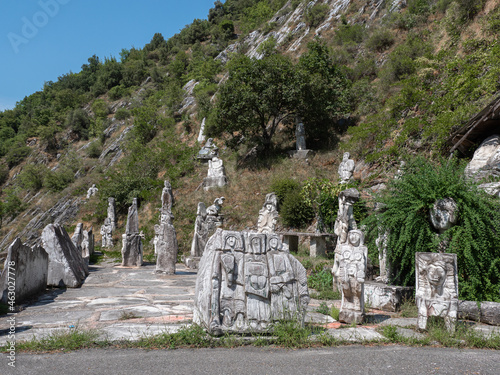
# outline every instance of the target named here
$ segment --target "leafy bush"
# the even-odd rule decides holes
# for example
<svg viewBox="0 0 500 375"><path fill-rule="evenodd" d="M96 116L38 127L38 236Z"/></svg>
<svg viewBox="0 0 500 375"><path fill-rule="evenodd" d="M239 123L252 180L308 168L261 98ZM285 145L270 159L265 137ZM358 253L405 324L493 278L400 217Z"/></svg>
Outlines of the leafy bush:
<svg viewBox="0 0 500 375"><path fill-rule="evenodd" d="M280 179L274 180L271 184L270 188L272 192L274 192L277 196L280 204L283 204L286 195L293 191L299 190L301 186L300 187L300 183L290 178Z"/></svg>
<svg viewBox="0 0 500 375"><path fill-rule="evenodd" d="M297 228L302 228L309 224L313 220L314 216L314 211L311 205L307 204L304 200L304 198L300 191L296 190L293 190L286 195L281 206L280 215L284 225Z"/></svg>
<svg viewBox="0 0 500 375"><path fill-rule="evenodd" d="M69 112L65 122L65 127L69 128L72 131L80 137L84 139L88 139L88 131L90 124L90 120L86 112L82 109L79 108Z"/></svg>
<svg viewBox="0 0 500 375"><path fill-rule="evenodd" d="M90 143L86 150L86 153L88 157L93 158L97 158L101 155L102 151L102 146L100 142L96 140L94 140L94 141Z"/></svg>
<svg viewBox="0 0 500 375"><path fill-rule="evenodd" d="M395 40L394 36L389 29L376 29L366 42L367 47L374 51L382 52L393 45Z"/></svg>
<svg viewBox="0 0 500 375"><path fill-rule="evenodd" d="M7 165L3 163L0 163L0 185L3 185L7 180L9 176L9 169Z"/></svg>
<svg viewBox="0 0 500 375"><path fill-rule="evenodd" d="M17 142L12 145L10 149L7 153L5 157L5 161L6 161L9 168L12 168L20 163L30 154L31 150L28 146L21 142Z"/></svg>
<svg viewBox="0 0 500 375"><path fill-rule="evenodd" d="M120 120L124 120L130 117L131 115L130 111L128 109L124 108L120 108L116 110L115 115L115 119Z"/></svg>
<svg viewBox="0 0 500 375"><path fill-rule="evenodd" d="M126 87L123 85L119 85L111 88L108 93L110 99L112 100L116 100L126 96L130 94L130 89Z"/></svg>
<svg viewBox="0 0 500 375"><path fill-rule="evenodd" d="M42 188L43 184L44 178L48 170L46 166L42 164L27 164L23 169L19 175L18 178L20 182L22 187L26 189L31 189L38 190Z"/></svg>
<svg viewBox="0 0 500 375"><path fill-rule="evenodd" d="M91 109L94 114L96 118L106 118L109 113L109 109L108 105L104 100L100 99L96 99L91 105Z"/></svg>
<svg viewBox="0 0 500 375"><path fill-rule="evenodd" d="M499 301L500 297L498 293L500 286L500 202L478 190L477 186L464 177L464 164L454 159L447 161L440 158L439 163L434 164L422 158L416 158L409 161L401 178L390 181L388 188L379 201L387 205L385 211L369 217L364 222L370 228L372 249L377 226L389 231L388 246L388 256L393 267L390 280L398 285L413 285L415 281L414 265L416 252L437 252L440 244L444 239L449 243L446 252L457 254L460 299ZM429 210L437 199L452 197L458 205L459 213L458 223L440 236L436 234L429 220Z"/></svg>
<svg viewBox="0 0 500 375"><path fill-rule="evenodd" d="M320 24L324 19L328 13L330 9L329 5L327 4L316 4L309 8L308 8L305 14L305 20L308 25L312 27L316 27L320 25Z"/></svg>
<svg viewBox="0 0 500 375"><path fill-rule="evenodd" d="M45 175L44 180L44 185L50 190L56 192L64 190L68 186L74 181L74 173L71 169L66 167L62 167L54 171L50 171Z"/></svg>
<svg viewBox="0 0 500 375"><path fill-rule="evenodd" d="M337 29L335 34L334 41L339 45L343 45L352 43L357 44L361 43L363 41L365 34L365 27L360 24L341 24L339 28Z"/></svg>

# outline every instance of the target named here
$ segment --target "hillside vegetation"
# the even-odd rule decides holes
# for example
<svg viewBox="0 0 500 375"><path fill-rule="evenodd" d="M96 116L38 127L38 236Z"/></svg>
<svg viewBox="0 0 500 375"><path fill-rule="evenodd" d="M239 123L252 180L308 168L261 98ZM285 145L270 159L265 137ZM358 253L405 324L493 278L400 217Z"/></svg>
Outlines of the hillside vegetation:
<svg viewBox="0 0 500 375"><path fill-rule="evenodd" d="M120 220L115 242L118 251L127 208L136 196L140 202L140 226L146 235L145 252L152 254L153 225L157 223L161 189L166 178L172 183L176 200L174 215L181 253L189 252L198 201L210 205L217 196L225 196L225 227L240 230L254 227L266 193L279 190L283 209L281 226L304 230L319 219L324 230L331 230L337 208L338 181L337 170L343 151L349 151L358 164L353 185L364 191L365 200L355 207L358 221L370 214L370 188L392 178L401 160L419 154L439 164L449 149L448 138L500 92L500 0L389 0L371 1L349 0L310 1L290 0L216 0L206 19L196 19L167 41L159 32L142 48L123 49L119 56L102 59L92 55L78 73L64 73L54 82L47 82L42 90L25 97L14 109L0 112L0 247L3 252L16 235L34 244L43 226L57 219L71 232L78 221L98 231L106 215L107 197L115 196ZM199 188L208 168L194 158L201 146L196 140L204 117L207 135L214 138L221 151L230 183L227 187L206 192ZM305 124L308 147L317 151L307 162L288 158L287 151L295 149L295 121L298 115ZM488 297L493 300L500 273L498 264L489 271ZM86 200L86 191L94 182L99 189L98 195ZM470 298L478 298L479 282L470 287ZM369 249L376 264L376 249Z"/></svg>

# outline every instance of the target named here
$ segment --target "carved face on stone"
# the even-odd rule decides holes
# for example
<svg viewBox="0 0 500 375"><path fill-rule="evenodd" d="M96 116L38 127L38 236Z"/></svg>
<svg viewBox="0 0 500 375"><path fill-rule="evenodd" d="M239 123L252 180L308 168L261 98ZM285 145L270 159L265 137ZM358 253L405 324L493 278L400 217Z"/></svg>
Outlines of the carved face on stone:
<svg viewBox="0 0 500 375"><path fill-rule="evenodd" d="M226 237L226 244L225 248L227 247L234 248L236 243L236 237L235 237L231 235L231 236Z"/></svg>
<svg viewBox="0 0 500 375"><path fill-rule="evenodd" d="M355 247L357 247L360 245L361 237L360 233L357 231L350 231L348 235L350 244Z"/></svg>
<svg viewBox="0 0 500 375"><path fill-rule="evenodd" d="M275 237L271 237L269 241L269 245L272 251L273 250L274 250L278 248L278 239Z"/></svg>
<svg viewBox="0 0 500 375"><path fill-rule="evenodd" d="M262 252L262 248L261 239L258 237L254 237L253 239L252 237L251 244L252 250L254 254L261 254Z"/></svg>
<svg viewBox="0 0 500 375"><path fill-rule="evenodd" d="M350 154L349 152L345 152L343 155L343 161L347 161L349 159L350 155Z"/></svg>
<svg viewBox="0 0 500 375"><path fill-rule="evenodd" d="M436 201L434 205L430 211L430 216L432 224L436 230L440 233L442 233L450 228L456 224L458 220L458 207L455 201L451 198L445 198Z"/></svg>
<svg viewBox="0 0 500 375"><path fill-rule="evenodd" d="M271 212L273 210L274 206L272 204L268 203L267 205L266 203L266 207L269 212Z"/></svg>
<svg viewBox="0 0 500 375"><path fill-rule="evenodd" d="M427 274L427 278L429 282L430 285L436 288L440 288L444 283L446 279L447 272L444 264L437 262L433 264L430 264L428 267Z"/></svg>

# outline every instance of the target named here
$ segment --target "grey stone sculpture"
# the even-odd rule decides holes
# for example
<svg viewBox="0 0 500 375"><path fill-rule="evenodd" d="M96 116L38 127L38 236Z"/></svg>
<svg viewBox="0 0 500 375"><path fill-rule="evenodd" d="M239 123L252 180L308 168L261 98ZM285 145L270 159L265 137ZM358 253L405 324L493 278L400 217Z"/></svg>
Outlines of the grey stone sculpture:
<svg viewBox="0 0 500 375"><path fill-rule="evenodd" d="M213 138L209 138L205 144L199 152L197 156L197 158L202 160L205 161L211 160L214 154L213 153L213 148L217 148L213 142Z"/></svg>
<svg viewBox="0 0 500 375"><path fill-rule="evenodd" d="M216 187L222 187L227 185L227 179L223 162L218 156L218 148L215 147L212 151L212 158L208 162L209 166L207 176L204 180L203 184L205 192L211 188Z"/></svg>
<svg viewBox="0 0 500 375"><path fill-rule="evenodd" d="M5 304L12 302L19 304L36 295L44 292L47 286L48 264L48 254L42 247L38 246L30 247L22 243L17 237L7 250L7 257L4 263L4 267L0 277L0 282L1 302ZM15 292L10 295L9 292Z"/></svg>
<svg viewBox="0 0 500 375"><path fill-rule="evenodd" d="M496 134L485 139L474 153L473 158L466 167L464 172L467 177L479 180L489 175L500 176L500 135Z"/></svg>
<svg viewBox="0 0 500 375"><path fill-rule="evenodd" d="M88 199L97 194L98 190L98 189L94 183L88 190L87 193L87 199Z"/></svg>
<svg viewBox="0 0 500 375"><path fill-rule="evenodd" d="M200 143L204 142L206 138L205 135L205 124L206 120L207 119L203 118L200 128L199 134L197 140Z"/></svg>
<svg viewBox="0 0 500 375"><path fill-rule="evenodd" d="M436 201L433 206L430 210L430 221L440 237L444 238L439 244L438 250L441 252L445 252L448 247L448 241L442 234L446 231L458 223L458 206L455 201L451 198L444 198Z"/></svg>
<svg viewBox="0 0 500 375"><path fill-rule="evenodd" d="M306 150L307 149L306 145L305 128L303 123L300 117L297 117L296 123L297 121L295 136L296 134L296 151Z"/></svg>
<svg viewBox="0 0 500 375"><path fill-rule="evenodd" d="M343 154L343 159L339 166L338 171L339 176L341 185L349 182L353 174L355 168L355 164L353 159L349 159L350 155L348 151Z"/></svg>
<svg viewBox="0 0 500 375"><path fill-rule="evenodd" d="M47 284L48 286L65 287L80 287L88 274L88 270L81 254L74 245L66 231L63 227L57 224L49 224L44 229L41 236L42 244L49 257Z"/></svg>
<svg viewBox="0 0 500 375"><path fill-rule="evenodd" d="M173 202L173 196L171 187L169 182L165 181L165 187L162 193L162 206L160 214L160 224L155 227L155 233L157 233L157 237L155 243L155 251L157 255L156 273L175 274L175 266L177 258L178 248L178 244L176 236L176 232L172 222L174 218L172 214L171 209Z"/></svg>
<svg viewBox="0 0 500 375"><path fill-rule="evenodd" d="M142 257L143 253L142 244L142 237L139 231L139 227L137 205L137 198L134 198L131 206L129 207L125 234L122 235L122 239L123 243L122 248L122 266L129 267L138 267L142 265Z"/></svg>
<svg viewBox="0 0 500 375"><path fill-rule="evenodd" d="M342 297L342 302L339 315L339 321L347 323L352 323L361 324L364 317L364 284L366 275L367 263L367 248L364 244L364 236L361 230L351 230L348 234L348 242L341 245L341 253L339 271L339 279L341 287Z"/></svg>
<svg viewBox="0 0 500 375"><path fill-rule="evenodd" d="M276 225L279 214L278 213L278 199L275 193L270 193L266 195L264 204L262 208L259 212L257 227L258 227L257 231L260 233L274 233L276 229Z"/></svg>
<svg viewBox="0 0 500 375"><path fill-rule="evenodd" d="M193 239L191 247L191 257L201 257L205 248L209 235L209 230L208 225L206 221L207 216L207 212L205 204L199 201L197 209L197 215L196 219Z"/></svg>
<svg viewBox="0 0 500 375"><path fill-rule="evenodd" d="M302 265L290 254L277 235L247 232L224 231L219 228L208 242L200 264L196 283L194 316L193 321L216 335L225 332L247 333L267 331L272 323L281 319L293 319L302 323L309 300L306 271Z"/></svg>
<svg viewBox="0 0 500 375"><path fill-rule="evenodd" d="M419 329L425 330L427 325L427 318L430 316L438 316L444 318L446 327L450 332L454 332L457 317L458 305L458 288L457 265L457 258L456 254L437 253L416 253L415 263L416 267L415 271L416 277L416 293L415 295L418 312L417 324Z"/></svg>
<svg viewBox="0 0 500 375"><path fill-rule="evenodd" d="M87 231L88 230L83 230L83 239L81 245L81 250L83 259L87 262L87 265L90 258L90 257L94 252L94 240L93 229L92 227Z"/></svg>
<svg viewBox="0 0 500 375"><path fill-rule="evenodd" d="M82 247L83 235L83 223L78 223L75 228L75 231L71 239L77 250L81 252Z"/></svg>
<svg viewBox="0 0 500 375"><path fill-rule="evenodd" d="M112 234L116 227L116 212L115 199L111 196L108 200L107 218L105 219L104 223L101 227L100 234L101 234L102 248L108 248L113 247L114 243L113 242Z"/></svg>
<svg viewBox="0 0 500 375"><path fill-rule="evenodd" d="M337 241L334 253L334 264L332 268L333 280L333 290L340 290L339 285L339 270L341 255L341 246L347 243L349 230L350 231L358 228L354 218L353 205L359 200L360 194L355 188L350 188L339 193L339 199L338 197L339 206L336 220L334 226L334 232L337 237Z"/></svg>

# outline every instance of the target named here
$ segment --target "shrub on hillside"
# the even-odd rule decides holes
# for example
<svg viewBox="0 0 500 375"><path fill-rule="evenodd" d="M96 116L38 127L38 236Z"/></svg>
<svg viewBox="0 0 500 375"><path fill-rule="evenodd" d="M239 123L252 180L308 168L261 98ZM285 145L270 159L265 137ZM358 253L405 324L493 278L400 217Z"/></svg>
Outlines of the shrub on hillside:
<svg viewBox="0 0 500 375"><path fill-rule="evenodd" d="M42 188L45 175L47 174L48 170L46 166L42 164L27 164L23 169L19 175L18 178L22 187L26 189L32 189L36 191Z"/></svg>
<svg viewBox="0 0 500 375"><path fill-rule="evenodd" d="M297 228L303 228L309 224L314 218L314 211L312 206L306 203L300 190L294 190L286 194L280 208L280 216L284 225L287 226Z"/></svg>
<svg viewBox="0 0 500 375"><path fill-rule="evenodd" d="M0 185L3 185L7 180L9 176L9 169L7 165L3 163L0 163Z"/></svg>
<svg viewBox="0 0 500 375"><path fill-rule="evenodd" d="M437 252L443 241L447 242L446 253L457 253L459 288L460 299L499 301L500 275L500 203L494 198L479 190L476 185L466 178L463 173L465 165L454 159L448 160L442 159L436 164L420 157L409 161L402 176L389 182L388 188L378 200L386 205L385 211L368 217L363 224L370 229L370 248L375 249L374 240L377 236L377 229L381 228L389 233L387 249L392 268L391 281L397 285L415 285L415 252ZM459 207L458 223L439 236L430 223L429 210L434 204L436 199L453 198Z"/></svg>
<svg viewBox="0 0 500 375"><path fill-rule="evenodd" d="M120 108L116 110L115 115L115 119L118 120L124 120L130 117L131 115L131 114L129 110L125 108Z"/></svg>
<svg viewBox="0 0 500 375"><path fill-rule="evenodd" d="M320 25L327 15L330 9L329 5L327 4L316 4L309 8L308 8L305 14L305 20L308 25L312 27L316 27Z"/></svg>
<svg viewBox="0 0 500 375"><path fill-rule="evenodd" d="M17 165L27 157L31 153L31 149L22 142L17 142L12 145L10 149L7 153L5 157L5 161L6 161L9 168L12 168Z"/></svg>
<svg viewBox="0 0 500 375"><path fill-rule="evenodd" d="M300 183L290 178L284 178L282 179L278 179L273 181L270 187L271 191L277 195L280 205L283 203L286 195L293 191L301 189Z"/></svg>
<svg viewBox="0 0 500 375"><path fill-rule="evenodd" d="M378 52L382 52L394 44L395 38L391 31L388 29L376 29L366 42L366 46L372 50Z"/></svg>

